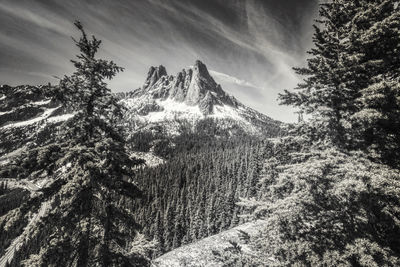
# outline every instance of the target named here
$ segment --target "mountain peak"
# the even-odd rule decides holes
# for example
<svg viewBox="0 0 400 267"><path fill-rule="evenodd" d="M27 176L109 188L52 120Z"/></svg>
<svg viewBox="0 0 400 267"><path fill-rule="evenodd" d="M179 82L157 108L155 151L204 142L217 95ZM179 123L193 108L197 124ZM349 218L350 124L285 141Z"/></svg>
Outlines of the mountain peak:
<svg viewBox="0 0 400 267"><path fill-rule="evenodd" d="M217 85L215 81L210 74L207 69L206 65L199 60L196 60L195 63L192 68L193 72L193 76L197 76L203 81L212 87L218 86Z"/></svg>
<svg viewBox="0 0 400 267"><path fill-rule="evenodd" d="M236 107L238 103L234 98L225 93L219 84L217 84L210 74L205 64L199 60L196 60L194 65L187 69L184 69L174 76L168 76L164 66L154 67L150 68L144 85L141 94L149 95L153 99L170 99L178 102L182 102L190 106L194 106L198 105L201 111L205 115L212 114L215 105L229 105L233 107Z"/></svg>
<svg viewBox="0 0 400 267"><path fill-rule="evenodd" d="M193 70L199 74L200 75L208 78L208 77L212 78L211 77L205 64L200 61L201 60L196 60L194 66L193 65Z"/></svg>
<svg viewBox="0 0 400 267"><path fill-rule="evenodd" d="M164 66L160 65L161 66L155 67L153 66L149 69L145 83L143 87L144 89L148 88L152 86L162 77L167 75L167 72Z"/></svg>

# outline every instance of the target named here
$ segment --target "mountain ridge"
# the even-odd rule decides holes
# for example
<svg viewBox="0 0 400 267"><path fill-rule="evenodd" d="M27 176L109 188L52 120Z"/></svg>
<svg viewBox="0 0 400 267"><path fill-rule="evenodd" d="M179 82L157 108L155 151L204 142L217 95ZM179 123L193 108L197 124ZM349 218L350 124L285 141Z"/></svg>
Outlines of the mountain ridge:
<svg viewBox="0 0 400 267"><path fill-rule="evenodd" d="M182 132L182 127L191 131L198 131L207 132L211 136L221 136L222 131L224 136L231 136L245 133L253 135L273 137L280 133L281 123L242 104L234 97L228 94L217 84L201 61L196 61L194 65L182 70L175 75L168 75L167 71L164 66L151 67L142 87L130 92L114 94L126 108L125 116L121 123L125 128L125 132L129 135L144 131L151 132L157 131L164 137L179 136ZM45 138L45 135L36 133L51 126L47 131L51 133L52 124L56 125L61 122L73 117L73 112L64 109L62 105L57 99L56 86L35 86L23 85L14 87L3 85L0 89L0 134L2 138L0 154L6 154L29 143L33 145L35 137Z"/></svg>
<svg viewBox="0 0 400 267"><path fill-rule="evenodd" d="M236 126L248 133L259 135L265 134L265 128L279 128L281 122L275 120L259 112L244 105L233 96L226 93L210 74L205 64L197 59L194 65L182 70L175 75L168 75L165 67L161 65L157 67L152 66L149 70L143 86L130 92L116 94L122 103L128 108L127 117L131 120L136 120L141 124L141 128L145 127L150 128L155 124L159 124L167 121L173 124L171 121L178 120L190 121L192 125L204 119L211 119L215 120L219 127L225 129Z"/></svg>
<svg viewBox="0 0 400 267"><path fill-rule="evenodd" d="M175 76L167 74L165 67L161 65L157 67L150 67L147 77L142 87L135 91L134 95L139 96L145 94L149 94L155 99L160 99L164 100L168 98L172 99L178 102L183 102L190 106L199 105L201 112L205 115L212 114L214 105L219 105L226 104L237 108L238 102L234 97L229 95L217 84L208 71L206 65L197 59L194 65L179 72Z"/></svg>

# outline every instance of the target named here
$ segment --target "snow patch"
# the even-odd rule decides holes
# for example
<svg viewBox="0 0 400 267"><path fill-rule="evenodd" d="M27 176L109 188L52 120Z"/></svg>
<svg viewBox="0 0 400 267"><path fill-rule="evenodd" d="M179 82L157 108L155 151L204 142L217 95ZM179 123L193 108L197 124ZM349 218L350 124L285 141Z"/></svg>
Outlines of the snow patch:
<svg viewBox="0 0 400 267"><path fill-rule="evenodd" d="M226 105L221 106L217 105L215 105L214 108L214 114L211 114L210 117L219 118L224 118L228 117L233 119L236 120L244 121L243 117L238 113L236 109L230 106Z"/></svg>
<svg viewBox="0 0 400 267"><path fill-rule="evenodd" d="M0 112L0 116L3 115L8 114L13 112L13 110L9 110L11 111Z"/></svg>
<svg viewBox="0 0 400 267"><path fill-rule="evenodd" d="M45 110L43 114L35 118L29 120L13 123L6 125L0 128L6 129L16 127L20 127L30 125L43 120L49 117L53 112L59 108L60 107L55 107L57 108L52 108Z"/></svg>
<svg viewBox="0 0 400 267"><path fill-rule="evenodd" d="M45 105L51 102L51 99L47 100L45 100L33 102L30 104L40 106L42 105Z"/></svg>
<svg viewBox="0 0 400 267"><path fill-rule="evenodd" d="M69 168L70 168L72 164L70 162L68 163L65 165L64 165L57 170L58 171L62 173L63 174L65 174Z"/></svg>
<svg viewBox="0 0 400 267"><path fill-rule="evenodd" d="M249 112L247 110L240 107L237 109L233 107L228 105L224 105L220 106L215 104L214 109L214 114L209 115L209 117L217 119L229 119L236 122L239 125L245 130L252 133L257 133L258 131L256 127L243 116L243 113Z"/></svg>
<svg viewBox="0 0 400 267"><path fill-rule="evenodd" d="M158 112L151 112L147 115L143 117L150 122L154 123L155 122L159 122L163 121L179 119L196 120L203 118L205 116L201 112L198 106L190 106L185 103L176 101L169 99L164 100L156 100L156 103L165 110Z"/></svg>
<svg viewBox="0 0 400 267"><path fill-rule="evenodd" d="M9 124L2 127L0 128L6 129L14 127L20 127L30 125L43 120L47 119L47 122L54 123L65 121L73 117L74 117L75 114L66 114L50 117L53 112L59 108L60 107L56 107L56 108L47 109L43 114L38 117L28 120ZM1 112L0 115L2 115Z"/></svg>
<svg viewBox="0 0 400 267"><path fill-rule="evenodd" d="M75 114L62 114L64 115L55 116L48 118L47 121L53 123L64 121L65 121L75 116Z"/></svg>

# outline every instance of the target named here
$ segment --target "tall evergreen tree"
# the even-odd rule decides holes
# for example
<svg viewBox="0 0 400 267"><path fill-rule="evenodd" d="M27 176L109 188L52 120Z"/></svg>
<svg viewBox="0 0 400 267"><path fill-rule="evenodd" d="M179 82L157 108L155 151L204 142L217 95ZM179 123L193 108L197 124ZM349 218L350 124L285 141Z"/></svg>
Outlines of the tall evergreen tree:
<svg viewBox="0 0 400 267"><path fill-rule="evenodd" d="M400 134L398 130L400 126L400 57L399 53L400 45L400 9L396 1L386 0L377 1L361 1L362 10L354 17L349 42L355 65L359 67L356 72L360 74L358 78L364 82L359 84L360 92L357 99L357 111L352 117L351 126L354 131L353 136L363 148L369 151L371 155L392 166L400 168Z"/></svg>
<svg viewBox="0 0 400 267"><path fill-rule="evenodd" d="M352 16L354 16L355 8L355 1L343 0L334 0L320 5L319 17L319 25L314 25L314 33L313 40L315 47L308 52L312 56L307 61L307 67L299 68L294 68L297 74L305 76L304 82L298 85L296 92L286 91L279 96L282 104L297 106L301 111L313 115L313 126L316 130L318 135L338 145L344 144L344 124L348 117L349 111L355 109L354 105L355 93L351 91L347 85L351 79L347 79L347 71L344 67L347 63L349 55L348 56L347 46Z"/></svg>
<svg viewBox="0 0 400 267"><path fill-rule="evenodd" d="M309 52L312 57L308 60L306 68L294 68L299 75L305 75L304 83L300 84L295 92L286 91L280 97L281 103L296 106L313 117L309 126L315 128L310 133L323 139L332 141L337 146L349 149L363 149L370 152L369 155L393 166L400 166L400 153L399 114L399 85L400 59L398 51L400 43L400 10L397 3L391 0L334 0L320 5L320 26L315 26L314 41L315 47Z"/></svg>
<svg viewBox="0 0 400 267"><path fill-rule="evenodd" d="M33 249L30 258L24 262L26 266L147 266L146 255L138 255L143 250L137 248L138 244L143 245L143 237L139 235L140 242L136 242L137 227L132 212L122 205L124 198L137 198L141 194L135 184L129 182L135 162L131 160L126 151L122 131L117 124L122 115L122 108L113 97L104 80L113 78L122 69L113 62L95 58L101 42L94 37L88 37L79 21L74 24L81 33L80 40L74 40L81 53L72 62L76 69L74 73L61 79L57 93L59 100L76 115L59 127L60 133L49 145L29 151L22 161L34 161L45 155L47 160L38 171L46 171L52 178L51 182L37 195L20 208L17 217L25 217L29 211L42 210L43 216L40 221L33 225L30 239L40 238L40 251ZM25 246L29 247L29 240Z"/></svg>
<svg viewBox="0 0 400 267"><path fill-rule="evenodd" d="M270 265L283 266L398 266L400 262L400 215L398 211L400 197L398 164L399 138L399 88L398 84L399 70L398 48L400 44L398 3L390 0L333 0L321 5L319 25L315 26L314 43L316 47L310 53L307 68L295 69L299 74L306 75L304 83L299 85L296 92L286 92L280 96L283 104L294 105L312 116L308 121L300 123L290 131L288 136L276 143L266 163L268 174L260 180L264 201L244 200L241 205L252 208L254 217L267 219L264 235L257 243L273 261Z"/></svg>

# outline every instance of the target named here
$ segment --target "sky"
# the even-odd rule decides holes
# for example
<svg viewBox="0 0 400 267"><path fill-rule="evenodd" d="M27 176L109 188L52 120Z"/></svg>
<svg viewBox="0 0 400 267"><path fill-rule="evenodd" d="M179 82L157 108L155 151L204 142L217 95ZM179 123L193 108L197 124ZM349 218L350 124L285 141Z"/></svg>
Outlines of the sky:
<svg viewBox="0 0 400 267"><path fill-rule="evenodd" d="M99 56L113 61L126 69L109 82L109 87L115 92L132 90L142 86L150 66L164 65L168 73L173 75L193 64L198 59L206 64L211 74L224 90L233 95L241 102L273 118L287 122L296 121L293 108L279 105L276 97L285 89L292 90L301 79L291 68L306 65L307 52L312 46L312 25L317 14L318 0L107 0L0 0L0 84L16 85L25 84L37 85L58 82L57 77L71 74L74 68L70 62L78 52L70 36L79 38L79 33L73 26L74 20L80 20L88 33L94 35L103 41Z"/></svg>

